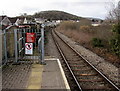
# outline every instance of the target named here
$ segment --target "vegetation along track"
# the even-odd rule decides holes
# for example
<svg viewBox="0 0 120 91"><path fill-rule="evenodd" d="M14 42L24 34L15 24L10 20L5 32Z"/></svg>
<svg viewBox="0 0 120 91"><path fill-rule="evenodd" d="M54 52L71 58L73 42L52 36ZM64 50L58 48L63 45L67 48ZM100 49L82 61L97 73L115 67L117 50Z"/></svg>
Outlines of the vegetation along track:
<svg viewBox="0 0 120 91"><path fill-rule="evenodd" d="M83 57L75 50L67 43L59 37L55 31L52 31L52 35L56 45L59 51L67 66L67 67L72 75L73 78L76 84L76 86L79 88L75 88L81 91L87 90L94 91L98 90L107 91L119 91L120 89L106 77L91 64Z"/></svg>

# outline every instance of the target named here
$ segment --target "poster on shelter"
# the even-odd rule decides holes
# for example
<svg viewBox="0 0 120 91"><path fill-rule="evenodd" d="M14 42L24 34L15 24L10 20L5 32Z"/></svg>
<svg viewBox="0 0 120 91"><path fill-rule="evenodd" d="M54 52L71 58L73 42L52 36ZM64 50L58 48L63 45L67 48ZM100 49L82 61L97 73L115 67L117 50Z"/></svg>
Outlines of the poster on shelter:
<svg viewBox="0 0 120 91"><path fill-rule="evenodd" d="M29 43L34 43L35 41L35 33L26 33L26 42Z"/></svg>

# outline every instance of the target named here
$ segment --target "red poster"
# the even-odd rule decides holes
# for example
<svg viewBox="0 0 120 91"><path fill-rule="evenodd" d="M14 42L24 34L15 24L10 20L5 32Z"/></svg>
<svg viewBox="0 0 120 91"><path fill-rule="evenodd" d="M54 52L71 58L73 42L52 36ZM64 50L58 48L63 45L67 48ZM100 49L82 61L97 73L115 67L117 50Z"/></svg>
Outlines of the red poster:
<svg viewBox="0 0 120 91"><path fill-rule="evenodd" d="M35 41L35 33L26 33L26 42L29 43L34 43Z"/></svg>

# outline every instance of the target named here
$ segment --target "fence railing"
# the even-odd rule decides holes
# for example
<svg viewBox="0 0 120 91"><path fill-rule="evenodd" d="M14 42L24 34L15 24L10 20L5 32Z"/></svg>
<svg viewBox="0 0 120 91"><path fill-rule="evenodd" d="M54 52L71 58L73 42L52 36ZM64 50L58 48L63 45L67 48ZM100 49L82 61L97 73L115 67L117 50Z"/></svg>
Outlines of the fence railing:
<svg viewBox="0 0 120 91"><path fill-rule="evenodd" d="M0 66L3 65L4 65L8 62L8 58L11 58L12 57L13 59L14 55L14 48L13 41L11 41L13 37L12 38L13 34L12 30L9 29L13 27L14 26L10 26L5 29L3 30L0 30Z"/></svg>
<svg viewBox="0 0 120 91"><path fill-rule="evenodd" d="M39 56L38 58L40 58L42 64L44 64L44 27L42 27L41 29L18 28L13 26L9 26L9 27L7 27L6 29L3 30L0 30L0 66L5 65L6 63L11 63L11 62L18 62L19 59L23 59L26 55L25 54L26 33L35 33L36 36L36 38L35 38L35 43L33 43L33 45L34 47L33 50L34 50L35 55L32 56L36 56L36 54L37 54L37 56ZM31 55L27 55L27 56L31 56ZM12 27L14 27L13 29ZM35 53L36 51L37 53Z"/></svg>

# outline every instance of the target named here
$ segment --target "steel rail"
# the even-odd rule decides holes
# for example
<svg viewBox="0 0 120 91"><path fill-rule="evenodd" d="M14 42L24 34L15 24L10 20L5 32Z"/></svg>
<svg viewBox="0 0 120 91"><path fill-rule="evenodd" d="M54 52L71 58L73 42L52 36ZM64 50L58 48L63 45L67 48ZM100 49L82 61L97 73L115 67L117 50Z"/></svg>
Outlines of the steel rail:
<svg viewBox="0 0 120 91"><path fill-rule="evenodd" d="M55 30L55 34L68 46L79 56L84 60L97 72L109 83L117 90L120 91L120 89L109 79L100 71L93 65L84 57L77 51L72 47L69 45L71 44L69 44L62 39L56 32Z"/></svg>
<svg viewBox="0 0 120 91"><path fill-rule="evenodd" d="M52 34L53 39L60 53L66 64L70 72L76 83L80 91L82 91L82 89L78 81L77 80L77 79L72 71L72 70L69 65L65 56L64 55L64 54L61 49L58 43L55 39L54 35Z"/></svg>

